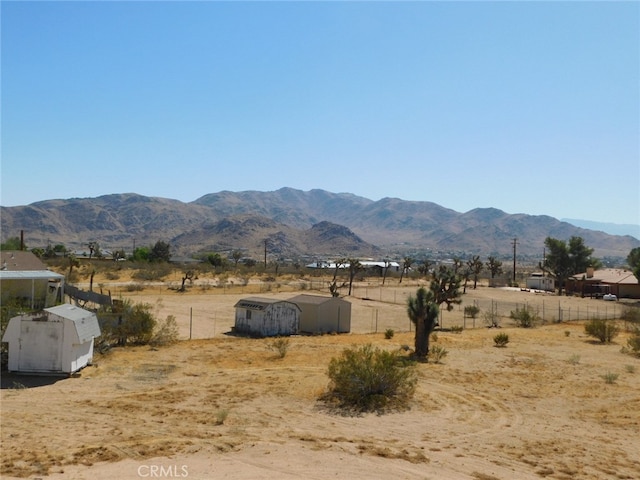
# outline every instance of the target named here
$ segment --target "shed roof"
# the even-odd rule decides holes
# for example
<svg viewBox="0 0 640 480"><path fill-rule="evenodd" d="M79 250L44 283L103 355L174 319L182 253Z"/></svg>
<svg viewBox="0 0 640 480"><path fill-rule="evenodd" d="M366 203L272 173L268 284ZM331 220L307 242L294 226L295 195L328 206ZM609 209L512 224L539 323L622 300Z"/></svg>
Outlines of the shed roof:
<svg viewBox="0 0 640 480"><path fill-rule="evenodd" d="M587 277L586 272L571 276L576 280L582 280L584 279L593 282L612 284L639 284L638 280L631 271L624 269L605 268L607 269L601 269L594 271L593 277Z"/></svg>
<svg viewBox="0 0 640 480"><path fill-rule="evenodd" d="M26 280L42 280L55 279L59 280L64 278L64 275L53 272L48 270L44 270L32 271L31 270L25 271L12 271L0 270L0 280L17 280L21 279Z"/></svg>
<svg viewBox="0 0 640 480"><path fill-rule="evenodd" d="M97 337L101 335L96 315L92 312L83 309L70 304L64 304L44 309L44 311L72 321L74 324L81 343L87 342L93 337Z"/></svg>
<svg viewBox="0 0 640 480"><path fill-rule="evenodd" d="M245 308L253 310L263 310L270 305L283 302L288 303L292 303L289 301L280 299L260 297L248 297L237 302L234 306L236 308Z"/></svg>
<svg viewBox="0 0 640 480"><path fill-rule="evenodd" d="M305 294L300 294L289 299L290 302L297 303L314 304L318 305L335 299L346 301L346 300L335 297L317 295Z"/></svg>
<svg viewBox="0 0 640 480"><path fill-rule="evenodd" d="M33 271L46 270L45 264L35 255L31 252L18 250L9 250L5 251L0 251L0 271Z"/></svg>

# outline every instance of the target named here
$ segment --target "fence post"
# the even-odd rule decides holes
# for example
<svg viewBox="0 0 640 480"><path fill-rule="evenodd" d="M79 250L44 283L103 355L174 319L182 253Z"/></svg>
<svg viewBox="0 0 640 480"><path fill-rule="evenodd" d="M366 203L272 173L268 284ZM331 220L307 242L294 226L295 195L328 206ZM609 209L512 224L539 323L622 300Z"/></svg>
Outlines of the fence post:
<svg viewBox="0 0 640 480"><path fill-rule="evenodd" d="M190 333L189 338L191 341L192 337L192 307L190 307Z"/></svg>

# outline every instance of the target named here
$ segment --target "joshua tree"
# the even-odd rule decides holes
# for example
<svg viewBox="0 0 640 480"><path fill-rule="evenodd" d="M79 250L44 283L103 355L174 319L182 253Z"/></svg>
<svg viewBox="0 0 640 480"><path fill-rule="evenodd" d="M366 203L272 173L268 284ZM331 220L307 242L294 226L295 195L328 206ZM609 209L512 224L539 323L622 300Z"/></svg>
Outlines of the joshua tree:
<svg viewBox="0 0 640 480"><path fill-rule="evenodd" d="M503 270L502 269L502 262L498 260L494 257L493 256L489 256L486 265L490 273L492 279L497 275L498 275L502 274Z"/></svg>
<svg viewBox="0 0 640 480"><path fill-rule="evenodd" d="M467 265L473 275L474 283L473 288L476 289L478 277L482 271L484 267L484 265L480 259L480 256L474 256L469 260L467 261Z"/></svg>
<svg viewBox="0 0 640 480"><path fill-rule="evenodd" d="M403 258L403 265L399 283L402 283L403 277L406 271L407 274L412 265L414 260L410 257L408 256Z"/></svg>
<svg viewBox="0 0 640 480"><path fill-rule="evenodd" d="M454 304L461 303L460 283L461 279L452 269L442 266L434 272L434 277L428 290L423 287L419 288L415 297L409 296L407 311L409 317L416 326L415 343L415 355L418 359L426 360L429 352L429 339L430 335L437 325L440 305L446 302L447 310L451 310Z"/></svg>

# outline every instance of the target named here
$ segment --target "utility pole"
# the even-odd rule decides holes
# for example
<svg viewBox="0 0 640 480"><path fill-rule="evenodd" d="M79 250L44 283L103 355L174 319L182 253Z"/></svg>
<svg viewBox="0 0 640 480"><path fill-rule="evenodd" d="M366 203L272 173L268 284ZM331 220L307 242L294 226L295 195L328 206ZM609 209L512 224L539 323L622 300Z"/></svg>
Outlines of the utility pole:
<svg viewBox="0 0 640 480"><path fill-rule="evenodd" d="M265 239L264 244L264 266L266 272L267 266L267 239Z"/></svg>
<svg viewBox="0 0 640 480"><path fill-rule="evenodd" d="M514 238L512 242L513 248L513 282L515 285L516 277L516 252L517 238Z"/></svg>

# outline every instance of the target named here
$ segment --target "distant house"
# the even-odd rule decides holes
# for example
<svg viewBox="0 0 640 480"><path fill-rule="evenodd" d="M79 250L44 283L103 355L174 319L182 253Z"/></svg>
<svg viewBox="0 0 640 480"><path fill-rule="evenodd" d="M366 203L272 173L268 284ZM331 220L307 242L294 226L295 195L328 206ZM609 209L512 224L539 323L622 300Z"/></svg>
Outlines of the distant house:
<svg viewBox="0 0 640 480"><path fill-rule="evenodd" d="M527 289L547 291L555 291L555 282L553 278L545 276L543 273L536 273L531 274L526 280L526 287Z"/></svg>
<svg viewBox="0 0 640 480"><path fill-rule="evenodd" d="M93 355L94 339L100 335L98 320L94 313L69 304L63 304L58 306L45 309L37 313L21 315L10 319L2 340L8 343L8 370L12 372L48 374L71 374L85 367L92 361Z"/></svg>
<svg viewBox="0 0 640 480"><path fill-rule="evenodd" d="M32 309L39 309L54 305L63 301L64 295L64 276L48 270L46 266L32 252L22 251L0 251L0 283L1 301L3 305L12 303Z"/></svg>
<svg viewBox="0 0 640 480"><path fill-rule="evenodd" d="M286 336L298 333L300 317L300 307L290 301L276 299L257 297L249 297L239 301L235 305L235 325L234 330L239 333L242 333L253 336L265 337L274 336Z"/></svg>
<svg viewBox="0 0 640 480"><path fill-rule="evenodd" d="M314 334L334 332L339 333L349 333L351 322L351 303L342 298L305 294L301 294L289 299L289 301L296 304L301 310L299 326L299 332Z"/></svg>
<svg viewBox="0 0 640 480"><path fill-rule="evenodd" d="M615 295L619 298L629 298L640 299L640 284L638 280L630 270L609 268L597 270L589 268L586 272L574 275L568 279L566 289L566 294L574 294L586 297L601 297L606 294L611 294Z"/></svg>

